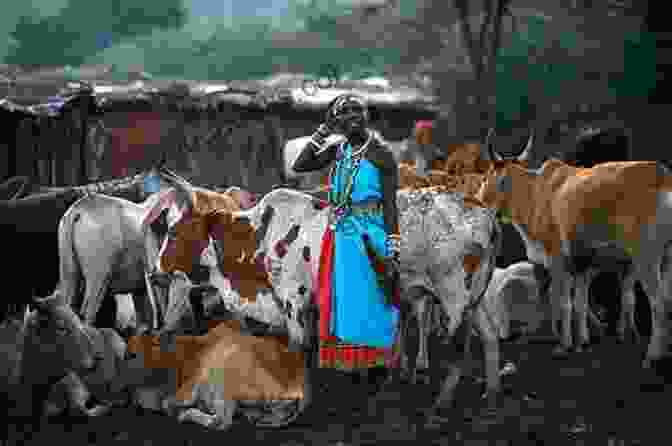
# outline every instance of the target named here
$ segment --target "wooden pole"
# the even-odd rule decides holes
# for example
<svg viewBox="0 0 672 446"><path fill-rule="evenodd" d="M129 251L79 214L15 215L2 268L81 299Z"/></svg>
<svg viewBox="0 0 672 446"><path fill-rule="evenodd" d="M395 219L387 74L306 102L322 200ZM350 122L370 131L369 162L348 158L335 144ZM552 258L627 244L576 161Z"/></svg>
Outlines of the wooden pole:
<svg viewBox="0 0 672 446"><path fill-rule="evenodd" d="M92 98L89 94L80 98L80 137L79 178L79 184L88 184L87 163L87 147L88 125L88 113Z"/></svg>

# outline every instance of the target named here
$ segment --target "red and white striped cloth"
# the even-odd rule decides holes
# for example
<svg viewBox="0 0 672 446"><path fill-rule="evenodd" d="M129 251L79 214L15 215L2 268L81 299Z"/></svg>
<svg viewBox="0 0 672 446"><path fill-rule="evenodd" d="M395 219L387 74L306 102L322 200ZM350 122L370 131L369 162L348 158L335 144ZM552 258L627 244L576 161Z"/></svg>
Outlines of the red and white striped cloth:
<svg viewBox="0 0 672 446"><path fill-rule="evenodd" d="M320 311L319 332L320 368L334 368L344 370L353 370L384 366L389 368L398 367L400 355L398 348L399 343L395 341L395 346L389 349L349 344L341 342L335 337L330 334L330 325L332 306L332 285L331 281L333 269L334 235L333 231L327 228L322 241L318 278L318 289L315 296Z"/></svg>

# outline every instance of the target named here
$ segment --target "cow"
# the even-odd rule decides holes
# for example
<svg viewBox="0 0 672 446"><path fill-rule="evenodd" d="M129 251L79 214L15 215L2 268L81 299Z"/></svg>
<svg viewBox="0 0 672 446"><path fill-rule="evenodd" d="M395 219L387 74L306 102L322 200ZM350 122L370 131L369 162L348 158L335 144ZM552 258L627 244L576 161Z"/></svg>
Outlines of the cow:
<svg viewBox="0 0 672 446"><path fill-rule="evenodd" d="M100 193L126 199L135 203L139 203L145 200L149 194L144 185L144 180L152 170L146 172L142 172L132 176L74 186L57 187L51 186L43 186L31 183L24 190L26 195L41 194L57 192L61 192L68 189L73 189L79 192L82 196L94 193ZM162 163L158 166L165 164L166 163Z"/></svg>
<svg viewBox="0 0 672 446"><path fill-rule="evenodd" d="M61 280L59 286L62 293L70 299L75 299L80 279L84 279L86 287L82 305L82 313L87 324L93 325L102 302L107 293L133 292L135 308L143 318L139 323L157 329L165 307L164 298L156 298L154 285L161 280L153 280L154 268L163 237L150 228L165 209L169 209L168 225L179 218L179 210L192 203L190 194L194 193L200 208L213 209L240 209L237 199L246 205L251 205L250 194L239 188L231 188L229 193L221 194L201 188L184 188L186 181L166 169L158 169L158 174L162 181L164 190L150 197L141 205L119 198L96 194L83 198L73 205L64 216L59 227L59 251L61 255ZM148 303L139 299L147 289ZM78 308L80 302L73 302Z"/></svg>
<svg viewBox="0 0 672 446"><path fill-rule="evenodd" d="M620 127L588 127L579 131L575 142L575 146L562 154L561 159L567 163L576 167L591 168L598 164L613 161L626 161L631 159L628 134ZM617 278L621 284L621 308L617 328L618 338L621 342L625 342L627 335L631 334L635 342L639 343L641 337L635 323L635 296L629 283L623 283L630 278L624 275L626 270L619 265L615 265L608 271L603 271L592 269L588 274L587 283L591 283L601 273L609 273L611 278ZM612 303L608 301L604 303L607 308Z"/></svg>
<svg viewBox="0 0 672 446"><path fill-rule="evenodd" d="M652 334L644 362L644 368L660 363L668 354L672 308L668 293L670 252L672 230L668 220L672 217L671 201L672 176L662 164L652 161L603 163L589 169L575 168L557 159L547 160L539 170L529 170L517 164L516 159L503 160L493 151L493 159L500 158L491 165L478 197L490 207L506 210L523 238L527 241L528 253L533 261L543 263L550 269L552 277L551 300L560 306L562 321L562 340L556 351L563 354L573 346L571 329L572 305L569 292L572 281L576 277L576 303L579 319L579 342L588 343L588 333L585 320L587 300L586 272L591 266L600 268L604 265L629 264L628 273L640 281L651 303L652 315ZM517 160L527 160L531 149L529 145L517 156Z"/></svg>
<svg viewBox="0 0 672 446"><path fill-rule="evenodd" d="M430 170L424 179L413 177L411 169L400 166L400 183L411 185L417 184L434 185L441 185L453 190L461 192L474 198L480 189L485 174L492 163L493 159L490 155L493 137L496 131L491 127L483 144L472 142L458 145L454 145L449 148L449 155L441 165L435 165L437 169ZM505 230L504 243L498 265L505 266L524 257L520 237ZM627 293L623 298L621 315L619 323L619 338L623 341L628 330L633 333L636 340L638 335L634 322L634 314L629 313L630 309L634 307L634 303L630 302L631 296ZM588 315L591 321L600 329L603 325L589 308ZM591 269L590 276L591 280L599 273L599 269ZM580 157L576 157L577 162L585 159L591 155L587 153ZM520 160L523 166L528 167L528 159ZM527 146L531 146L534 136L532 132ZM527 258L532 259L530 249L527 249ZM511 229L507 223L504 229ZM601 156L606 156L604 148ZM582 345L579 349L586 347ZM595 149L594 145L590 147Z"/></svg>
<svg viewBox="0 0 672 446"><path fill-rule="evenodd" d="M159 337L139 336L130 338L128 351L143 358L141 364L131 375L122 376L119 386L139 386L150 392L159 391L162 409L178 416L181 421L190 420L211 428L226 430L231 424L234 411L242 412L254 425L266 427L279 427L294 421L310 402L309 393L304 391L305 383L306 358L302 352L290 352L287 336L256 337L245 334L239 321L230 319L210 322L210 329L203 335L177 335L173 330L168 342L164 341L164 331ZM171 285L171 302L180 306L168 312L169 317L183 315L185 297L200 285L194 285L184 273L178 271ZM163 389L146 388L152 378L147 375L157 375L158 368L164 375L167 370L176 374L163 382ZM204 412L215 412L211 416Z"/></svg>
<svg viewBox="0 0 672 446"><path fill-rule="evenodd" d="M571 165L578 167L589 168L602 163L616 161L626 161L630 159L629 146L629 139L624 129L616 127L606 128L587 128L580 131L577 136L574 148L562 154L562 160Z"/></svg>
<svg viewBox="0 0 672 446"><path fill-rule="evenodd" d="M312 304L310 297L315 288L322 236L327 226L329 210L325 203L309 195L286 189L276 189L265 195L256 206L247 211L211 214L209 224L210 230L198 241L193 233L185 233L183 228L161 254L162 266L172 271L190 267L208 246L208 235L213 241L210 280L233 307L233 312L244 313L268 325L285 326L291 342L310 350L314 337L307 329L306 317ZM473 320L471 313L485 292L493 270L500 232L493 213L457 194L430 189L399 191L398 200L401 233L406 242L401 252L403 296L415 306L419 297L432 296L438 299L449 321L447 330L452 336L464 319L469 325ZM497 340L487 339L488 389L493 396L499 389L499 376L490 369L498 363ZM460 369L459 365L446 383L436 405L441 406L451 401L453 388L459 379ZM246 294L242 284L250 286ZM193 259L189 259L183 253L190 253ZM251 298L256 286L256 299Z"/></svg>
<svg viewBox="0 0 672 446"><path fill-rule="evenodd" d="M19 336L20 356L14 373L17 390L26 391L17 400L35 391L34 417L42 416L45 399L52 411L62 411L64 403L91 417L108 413L112 406L101 402L96 396L111 397L116 405L127 405L132 397L147 408L162 410L177 416L180 421L194 421L212 429L223 430L231 426L233 413L236 409L260 427L279 427L291 422L302 413L304 406L303 378L305 365L303 355L287 351L287 340L253 337L242 334L236 324L219 324L204 336L182 336L175 338L171 349L166 349L152 336L133 336L127 343L113 330L85 325L60 296L37 302L40 322L36 325L33 314L26 317L28 329L22 329ZM159 405L152 406L146 397L148 393L160 396ZM45 360L47 368L36 365Z"/></svg>
<svg viewBox="0 0 672 446"><path fill-rule="evenodd" d="M25 176L16 176L6 180L2 183L0 183L0 201L8 201L16 199L22 197L30 185L30 179Z"/></svg>
<svg viewBox="0 0 672 446"><path fill-rule="evenodd" d="M124 199L95 193L83 197L73 204L63 216L58 226L59 268L59 292L83 314L85 323L93 326L104 298L108 293L133 292L135 310L141 318L140 323L148 323L150 328L158 328L161 300L155 299L155 291L148 275L160 242L159 236L154 231L143 229L156 220L164 209L169 209L167 216L169 221L176 219L180 209L188 199L180 186L184 181L168 170L161 168L154 172L160 180L161 192L151 195L143 204L136 204ZM79 299L80 282L86 283L83 299ZM139 297L147 295L147 303ZM142 226L145 220L149 223Z"/></svg>
<svg viewBox="0 0 672 446"><path fill-rule="evenodd" d="M210 323L210 330L198 335L185 335L171 336L169 343L162 342L165 337L145 335L130 337L126 351L127 359L121 362L110 380L116 393L122 389L144 407L163 411L178 418L180 422L191 421L211 429L224 430L231 426L234 412L242 413L257 427L281 427L294 421L304 410L309 400L304 390L305 359L302 354L288 351L287 337L259 338L245 335L239 322L232 318ZM178 271L170 285L170 303L187 301L184 297L203 286L193 284L185 274ZM168 308L167 320L177 313L175 308ZM118 357L125 352L107 349L109 353Z"/></svg>
<svg viewBox="0 0 672 446"><path fill-rule="evenodd" d="M161 248L158 267L164 273L170 274L179 271L190 274L199 262L207 267L209 272L207 281L217 289L227 307L233 312L271 327L278 331L290 332L290 336L297 345L303 344L303 336L297 311L287 311L288 307L295 306L297 310L306 304L298 305L296 296L286 297L287 293L296 293L296 286L281 286L274 290L271 279L270 256L277 244L282 251L284 245L293 243L297 238L302 222L319 213L324 207L320 200L298 191L280 188L265 195L256 206L245 211L231 212L221 209L200 211L196 210L186 214L170 228L171 235ZM167 320L164 330L170 331L171 323ZM296 302L288 306L286 302Z"/></svg>
<svg viewBox="0 0 672 446"><path fill-rule="evenodd" d="M137 355L136 364L127 365L127 371L120 376L122 386L138 387L146 392L158 393L159 409L176 416L181 421L191 421L216 430L226 430L231 426L234 413L238 411L248 416L255 426L280 427L293 421L303 410L306 403L303 390L305 365L302 352L289 352L286 341L270 337L258 337L242 334L238 325L222 321L202 336L176 336L170 349L165 349L155 338L148 336L132 337L129 342L129 351Z"/></svg>
<svg viewBox="0 0 672 446"><path fill-rule="evenodd" d="M16 315L35 296L48 296L53 292L59 281L58 230L60 219L74 202L94 190L109 195L136 195L141 188L139 184L146 175L145 173L131 178L70 187L42 189L41 193L33 194L10 201L0 201L0 242L5 246L20 246L11 252L11 261L6 262L4 273L9 277L25 277L26 271L39 271L39 274L33 274L30 280L23 284L18 291L5 297L0 305L0 320L4 320L9 315Z"/></svg>
<svg viewBox="0 0 672 446"><path fill-rule="evenodd" d="M13 396L13 415L26 417L33 427L25 432L32 433L39 431L39 426L44 414L44 405L54 385L71 372L86 374L97 368L100 359L96 354L93 341L71 308L57 292L47 298L35 298L31 301L32 311L26 307L21 325L15 342L16 354L13 370L9 378L10 390ZM95 407L82 409L91 413L98 412Z"/></svg>
<svg viewBox="0 0 672 446"><path fill-rule="evenodd" d="M69 189L64 191L38 195L6 202L0 202L0 234L3 247L16 246L11 252L7 251L8 258L3 271L7 278L31 277L21 285L16 292L5 295L0 306L2 320L30 302L33 296L46 296L52 293L58 281L58 265L57 232L59 220L69 207L73 203L82 196L75 190ZM39 271L39 274L27 274L31 271Z"/></svg>
<svg viewBox="0 0 672 446"><path fill-rule="evenodd" d="M479 317L489 319L493 329L497 330L499 340L510 341L535 331L540 325L543 318L543 312L540 308L543 296L546 292L551 279L543 266L534 264L527 261L523 261L512 264L505 268L496 268L484 298L484 303L480 309Z"/></svg>

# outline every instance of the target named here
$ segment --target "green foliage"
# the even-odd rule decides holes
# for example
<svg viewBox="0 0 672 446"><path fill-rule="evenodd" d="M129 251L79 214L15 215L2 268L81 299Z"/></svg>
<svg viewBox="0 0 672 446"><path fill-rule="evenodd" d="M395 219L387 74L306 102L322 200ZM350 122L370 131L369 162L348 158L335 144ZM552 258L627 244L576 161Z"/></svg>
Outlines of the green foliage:
<svg viewBox="0 0 672 446"><path fill-rule="evenodd" d="M29 15L22 15L9 37L17 43L10 48L3 63L26 65L78 65L84 62L87 57L96 54L101 48L101 36L104 36L105 45L113 45L143 35L148 34L157 29L179 28L185 24L186 12L181 0L112 0L92 2L88 0L69 0L68 4L55 15L40 17Z"/></svg>
<svg viewBox="0 0 672 446"><path fill-rule="evenodd" d="M582 90L576 91L586 74L585 69L587 61L581 48L583 44L580 34L570 31L552 34L547 29L551 24L541 17L530 16L520 19L521 30L510 35L498 54L496 65L497 106L495 111L497 126L505 128L515 127L516 122L525 121L534 111L530 102L542 102L548 104L567 101L568 95L580 95ZM609 51L623 52L623 62L618 58L606 59L600 67L601 73L608 81L609 94L614 98L626 96L647 96L650 89L655 87L656 76L655 57L655 37L646 33L623 34L617 41L603 41L605 58L609 57ZM568 96L576 103L586 97Z"/></svg>
<svg viewBox="0 0 672 446"><path fill-rule="evenodd" d="M615 76L609 79L609 86L613 96L626 97L648 96L650 91L654 89L656 85L656 37L651 33L628 33L623 36L623 45L622 49L624 57L624 69Z"/></svg>

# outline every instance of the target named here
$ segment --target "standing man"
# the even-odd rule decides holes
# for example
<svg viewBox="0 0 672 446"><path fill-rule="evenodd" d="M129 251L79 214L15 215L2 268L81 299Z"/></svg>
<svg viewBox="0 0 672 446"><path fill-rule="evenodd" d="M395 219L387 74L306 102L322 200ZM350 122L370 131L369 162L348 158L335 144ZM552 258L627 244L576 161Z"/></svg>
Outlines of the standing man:
<svg viewBox="0 0 672 446"><path fill-rule="evenodd" d="M369 114L364 98L351 94L344 94L334 99L329 105L325 123L320 125L294 163L293 168L297 173L321 169L333 163L330 175L329 203L331 208L330 221L322 242L318 286L318 295L320 310L320 348L321 366L349 369L366 369L391 363L390 358L397 359L393 347L398 339L399 307L398 269L400 242L396 196L398 184L398 168L392 153L374 134L368 127ZM328 136L336 131L347 137L345 142L329 145L326 140Z"/></svg>

